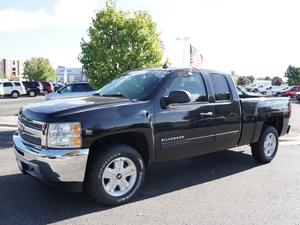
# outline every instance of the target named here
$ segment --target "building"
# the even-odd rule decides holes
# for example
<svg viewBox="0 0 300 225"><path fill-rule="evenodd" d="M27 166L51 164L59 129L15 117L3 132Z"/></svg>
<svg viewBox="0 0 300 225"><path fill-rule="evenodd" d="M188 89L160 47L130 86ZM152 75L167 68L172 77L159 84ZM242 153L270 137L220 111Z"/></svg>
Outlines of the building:
<svg viewBox="0 0 300 225"><path fill-rule="evenodd" d="M2 58L0 58L0 79L13 80L24 80L23 71L24 73L24 61L20 60L13 60Z"/></svg>
<svg viewBox="0 0 300 225"><path fill-rule="evenodd" d="M58 66L58 67L56 70L56 81L59 82L65 83L67 82L69 83L81 81L86 81L87 79L85 75L83 73L82 68L67 68L63 66Z"/></svg>

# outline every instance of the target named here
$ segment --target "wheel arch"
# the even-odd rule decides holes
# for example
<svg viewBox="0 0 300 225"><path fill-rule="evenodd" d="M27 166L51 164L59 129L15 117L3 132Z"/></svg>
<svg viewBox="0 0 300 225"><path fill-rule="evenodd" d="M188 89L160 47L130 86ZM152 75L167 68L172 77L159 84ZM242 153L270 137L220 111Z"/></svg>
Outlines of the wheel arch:
<svg viewBox="0 0 300 225"><path fill-rule="evenodd" d="M267 125L272 126L277 130L278 134L278 136L280 136L282 132L283 124L283 118L279 116L275 116L277 117L271 117L267 118L264 122L264 125Z"/></svg>
<svg viewBox="0 0 300 225"><path fill-rule="evenodd" d="M143 159L146 166L151 164L153 160L153 155L151 150L152 148L149 138L147 138L146 134L145 134L141 132L137 132L131 131L132 132L127 132L114 134L110 134L102 137L100 137L93 142L90 148L89 158L100 151L101 151L101 147L112 143L125 144L130 146L137 150L141 155Z"/></svg>

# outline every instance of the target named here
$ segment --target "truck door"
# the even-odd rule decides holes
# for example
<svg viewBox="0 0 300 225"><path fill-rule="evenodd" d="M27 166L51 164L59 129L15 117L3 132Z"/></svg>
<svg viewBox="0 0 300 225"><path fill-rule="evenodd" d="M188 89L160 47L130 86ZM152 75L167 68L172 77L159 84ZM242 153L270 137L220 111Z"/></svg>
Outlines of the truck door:
<svg viewBox="0 0 300 225"><path fill-rule="evenodd" d="M241 124L241 112L239 99L236 93L234 85L230 77L226 75L214 73L212 73L208 76L210 77L215 101L213 104L215 113L215 129L216 133L215 140L215 150L227 149L236 145L240 136Z"/></svg>
<svg viewBox="0 0 300 225"><path fill-rule="evenodd" d="M169 91L180 90L188 91L191 95L191 102L187 103L173 104L167 106L169 107L164 108L158 103L156 104L155 111L154 133L156 142L156 156L157 160L162 160L188 157L205 153L210 151L213 149L214 139L214 105L208 102L207 90L202 75L199 73L195 73L187 76L175 74L170 83L162 92L162 96L158 97L168 96Z"/></svg>

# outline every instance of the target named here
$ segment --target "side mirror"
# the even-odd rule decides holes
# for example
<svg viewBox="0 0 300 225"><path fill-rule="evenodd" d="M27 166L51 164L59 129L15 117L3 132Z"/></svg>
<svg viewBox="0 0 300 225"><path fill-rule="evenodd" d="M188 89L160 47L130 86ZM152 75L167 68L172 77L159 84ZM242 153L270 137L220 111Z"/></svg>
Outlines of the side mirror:
<svg viewBox="0 0 300 225"><path fill-rule="evenodd" d="M163 108L171 104L176 103L187 103L191 101L191 94L189 92L182 90L174 90L176 91L171 91L168 96L169 97L163 97L161 100L161 104Z"/></svg>

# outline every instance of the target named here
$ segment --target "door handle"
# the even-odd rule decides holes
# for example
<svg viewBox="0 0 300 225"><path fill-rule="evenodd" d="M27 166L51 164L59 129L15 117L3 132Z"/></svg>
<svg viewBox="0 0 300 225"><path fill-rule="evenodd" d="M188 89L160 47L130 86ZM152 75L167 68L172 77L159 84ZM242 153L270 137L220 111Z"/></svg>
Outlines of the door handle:
<svg viewBox="0 0 300 225"><path fill-rule="evenodd" d="M213 116L213 112L208 112L204 113L200 113L199 115L202 116Z"/></svg>

